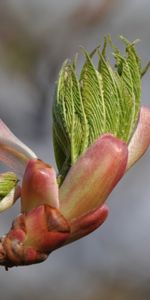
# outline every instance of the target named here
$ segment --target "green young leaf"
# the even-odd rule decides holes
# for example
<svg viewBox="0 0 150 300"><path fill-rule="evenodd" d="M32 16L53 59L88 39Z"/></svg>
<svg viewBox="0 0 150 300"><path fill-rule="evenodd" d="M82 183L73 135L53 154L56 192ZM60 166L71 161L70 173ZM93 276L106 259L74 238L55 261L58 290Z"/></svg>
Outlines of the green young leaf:
<svg viewBox="0 0 150 300"><path fill-rule="evenodd" d="M141 71L141 77L143 77L149 69L150 67L150 60L146 65Z"/></svg>
<svg viewBox="0 0 150 300"><path fill-rule="evenodd" d="M16 174L12 172L8 172L0 174L0 201L1 201L9 194L12 189L16 187L18 180Z"/></svg>

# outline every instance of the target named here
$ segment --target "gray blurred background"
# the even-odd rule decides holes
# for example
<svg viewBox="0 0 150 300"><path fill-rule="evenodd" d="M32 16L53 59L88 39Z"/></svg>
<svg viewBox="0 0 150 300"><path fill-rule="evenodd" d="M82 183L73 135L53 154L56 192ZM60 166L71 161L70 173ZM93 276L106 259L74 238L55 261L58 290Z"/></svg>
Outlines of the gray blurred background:
<svg viewBox="0 0 150 300"><path fill-rule="evenodd" d="M51 130L51 106L53 98L55 83L61 64L66 57L72 58L80 44L90 50L97 46L104 36L110 33L117 44L118 35L125 35L130 41L140 37L141 41L137 47L144 65L150 58L150 0L76 0L72 1L66 0L0 0L0 116L21 140L27 144L43 159L49 163L55 164L52 145ZM58 250L51 254L48 260L42 264L27 267L13 268L7 272L0 267L0 299L25 300L35 299L40 300L55 299L106 300L150 300L150 294L150 186L149 182L150 172L150 150L141 161L128 172L108 199L110 210L109 218L101 228L87 237L73 244ZM12 218L18 213L19 207L17 205L8 212L1 214L0 219L0 233L8 232ZM150 106L149 102L150 80L150 74L147 74L143 80L143 86L142 103Z"/></svg>

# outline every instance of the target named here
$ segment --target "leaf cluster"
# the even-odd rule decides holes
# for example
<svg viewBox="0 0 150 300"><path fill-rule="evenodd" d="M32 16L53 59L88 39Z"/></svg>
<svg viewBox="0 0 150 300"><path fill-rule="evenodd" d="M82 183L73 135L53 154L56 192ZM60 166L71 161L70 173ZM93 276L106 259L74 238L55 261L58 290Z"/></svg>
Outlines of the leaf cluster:
<svg viewBox="0 0 150 300"><path fill-rule="evenodd" d="M105 133L110 133L123 140L128 143L135 129L138 119L140 107L141 91L141 78L142 74L141 63L136 51L135 46L137 40L131 43L128 40L121 36L122 41L125 49L123 55L118 48L112 44L110 37L105 38L103 47L101 52L99 47L93 50L90 54L84 49L82 49L85 57L85 61L81 70L80 75L78 79L76 68L76 61L71 62L65 61L60 71L58 80L53 108L53 135L55 156L59 172L63 177L81 154L99 137ZM111 47L115 63L113 67L106 55L108 43ZM98 64L96 68L92 59L95 54L98 55Z"/></svg>

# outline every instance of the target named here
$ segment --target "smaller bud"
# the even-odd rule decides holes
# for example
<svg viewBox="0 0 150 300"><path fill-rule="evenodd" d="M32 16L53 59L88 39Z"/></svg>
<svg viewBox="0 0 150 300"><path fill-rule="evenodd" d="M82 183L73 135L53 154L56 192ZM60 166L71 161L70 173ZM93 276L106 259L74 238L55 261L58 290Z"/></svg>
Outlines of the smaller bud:
<svg viewBox="0 0 150 300"><path fill-rule="evenodd" d="M25 171L22 184L21 199L21 209L22 213L27 212L40 205L45 204L49 205L52 207L58 208L59 206L58 191L58 187L55 170L49 165L38 159L34 159L29 161Z"/></svg>
<svg viewBox="0 0 150 300"><path fill-rule="evenodd" d="M17 198L19 198L20 194L20 187L17 185L18 181L16 174L12 172L8 172L0 174L0 212L1 212L9 208L16 202Z"/></svg>

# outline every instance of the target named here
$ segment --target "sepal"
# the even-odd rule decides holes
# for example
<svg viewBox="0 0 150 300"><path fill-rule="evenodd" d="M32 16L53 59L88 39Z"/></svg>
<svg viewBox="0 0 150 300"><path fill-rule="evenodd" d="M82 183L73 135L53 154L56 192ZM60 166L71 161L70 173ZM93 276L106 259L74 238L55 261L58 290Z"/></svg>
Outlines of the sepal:
<svg viewBox="0 0 150 300"><path fill-rule="evenodd" d="M126 167L128 155L128 151L127 144L118 139L110 134L106 134L101 137L93 144L92 144L84 154L80 156L76 163L71 167L62 185L59 190L60 210L63 214L68 220L81 216L86 213L99 207L103 204L114 187L124 174Z"/></svg>
<svg viewBox="0 0 150 300"><path fill-rule="evenodd" d="M75 241L87 235L95 230L102 225L107 218L108 214L109 211L107 206L105 204L100 207L88 213L83 215L80 217L73 219L70 221L71 233L69 238L66 242L65 244L67 244Z"/></svg>
<svg viewBox="0 0 150 300"><path fill-rule="evenodd" d="M127 170L133 165L141 158L148 148L150 144L150 109L146 107L141 107L139 119L136 130L135 131L133 135L129 144L128 149L129 153L128 158Z"/></svg>

